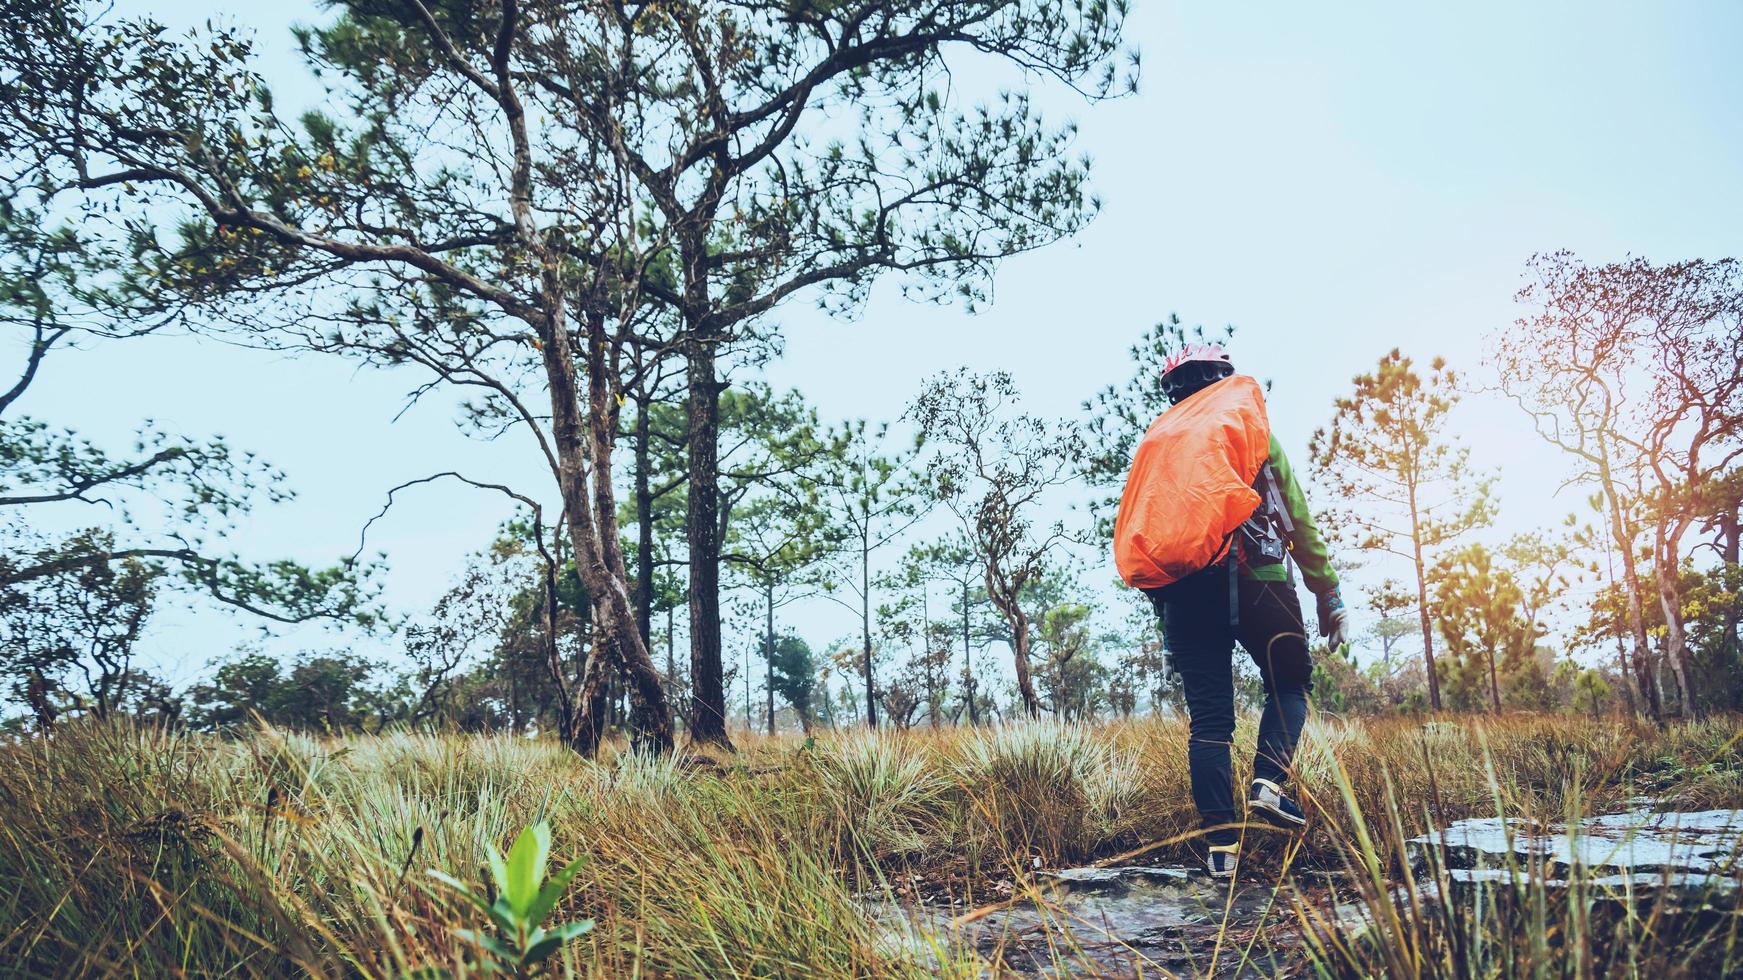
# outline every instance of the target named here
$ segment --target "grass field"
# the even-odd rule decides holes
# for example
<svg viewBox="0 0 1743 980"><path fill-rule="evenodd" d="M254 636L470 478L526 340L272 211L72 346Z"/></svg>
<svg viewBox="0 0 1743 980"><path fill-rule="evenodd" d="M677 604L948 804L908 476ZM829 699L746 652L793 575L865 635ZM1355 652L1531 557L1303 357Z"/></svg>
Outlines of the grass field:
<svg viewBox="0 0 1743 980"><path fill-rule="evenodd" d="M556 915L596 923L548 963L557 974L588 976L976 976L988 971L988 955L939 935L899 942L864 910L867 893L899 898L930 889L967 906L1029 897L1029 868L1080 864L1147 847L1146 863L1190 863L1193 825L1180 722L1138 721L1097 727L1026 726L897 734L821 732L815 740L743 736L735 756L582 760L557 745L524 738L415 734L329 740L269 730L229 740L127 727L74 726L0 746L0 961L23 976L330 976L479 975L480 950L465 931L488 927L483 914L429 877L433 867L470 883L486 880L487 853L541 817L553 827L555 861L586 860ZM1644 794L1675 810L1743 807L1743 749L1734 717L1654 729L1615 719L1521 716L1437 721L1315 719L1299 756L1299 783L1317 818L1297 851L1282 834L1258 839L1246 875L1275 881L1284 865L1342 871L1342 900L1369 909L1365 930L1336 926L1298 896L1294 924L1303 972L1329 976L1696 976L1739 970L1737 915L1668 917L1646 908L1617 916L1532 888L1451 910L1393 890L1405 877L1399 842L1464 815L1550 818L1611 811ZM1251 746L1250 719L1236 738Z"/></svg>

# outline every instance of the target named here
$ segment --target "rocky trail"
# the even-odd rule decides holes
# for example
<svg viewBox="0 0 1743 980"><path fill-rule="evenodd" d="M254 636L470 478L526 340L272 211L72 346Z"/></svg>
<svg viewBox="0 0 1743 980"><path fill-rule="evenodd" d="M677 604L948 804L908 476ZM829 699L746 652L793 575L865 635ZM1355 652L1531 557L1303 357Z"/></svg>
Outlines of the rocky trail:
<svg viewBox="0 0 1743 980"><path fill-rule="evenodd" d="M1347 872L1300 867L1280 882L1263 880L1251 867L1236 884L1214 880L1198 869L1130 865L1042 870L1009 901L972 909L958 906L947 896L867 897L868 907L901 944L970 947L989 964L994 975L1061 976L1205 976L1232 978L1304 975L1308 972L1306 930L1331 928L1352 936L1372 928L1371 915ZM1510 893L1573 896L1601 915L1651 907L1662 916L1736 916L1743 880L1743 814L1734 811L1656 812L1648 800L1635 800L1635 808L1565 824L1494 818L1461 820L1405 843L1415 888L1393 885L1396 902L1451 903L1455 916L1488 900L1508 900Z"/></svg>

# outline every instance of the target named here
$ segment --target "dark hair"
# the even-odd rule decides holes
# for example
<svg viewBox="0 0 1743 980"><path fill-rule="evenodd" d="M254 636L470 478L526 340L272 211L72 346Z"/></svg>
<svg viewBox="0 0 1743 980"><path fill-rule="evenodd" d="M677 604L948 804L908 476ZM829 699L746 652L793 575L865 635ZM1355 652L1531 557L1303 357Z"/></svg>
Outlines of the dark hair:
<svg viewBox="0 0 1743 980"><path fill-rule="evenodd" d="M1191 395L1217 381L1230 376L1234 373L1234 366L1226 361L1190 361L1180 365L1162 377L1162 388L1172 404L1177 404Z"/></svg>

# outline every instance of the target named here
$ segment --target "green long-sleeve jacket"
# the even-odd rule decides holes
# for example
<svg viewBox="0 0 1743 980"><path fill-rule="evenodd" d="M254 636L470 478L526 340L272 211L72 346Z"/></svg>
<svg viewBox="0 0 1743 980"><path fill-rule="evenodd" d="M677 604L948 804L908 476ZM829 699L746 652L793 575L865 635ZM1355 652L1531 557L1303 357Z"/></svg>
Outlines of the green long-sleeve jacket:
<svg viewBox="0 0 1743 980"><path fill-rule="evenodd" d="M1329 551L1314 521L1306 499L1296 479L1293 469L1273 433L1269 442L1269 460L1294 529L1286 534L1289 551L1309 589L1318 596L1338 586L1338 578L1331 565ZM1243 576L1252 580L1279 582L1287 581L1287 565L1281 563L1250 568L1243 564L1240 570Z"/></svg>

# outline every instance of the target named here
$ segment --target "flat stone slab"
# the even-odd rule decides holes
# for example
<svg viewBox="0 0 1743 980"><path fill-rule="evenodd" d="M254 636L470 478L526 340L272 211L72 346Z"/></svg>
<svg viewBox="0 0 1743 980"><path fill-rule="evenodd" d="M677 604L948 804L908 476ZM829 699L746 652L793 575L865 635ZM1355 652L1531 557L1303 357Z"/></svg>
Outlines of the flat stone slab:
<svg viewBox="0 0 1743 980"><path fill-rule="evenodd" d="M1743 867L1743 814L1736 811L1656 812L1639 810L1584 818L1571 828L1563 823L1535 825L1517 819L1483 818L1457 821L1443 830L1408 840L1407 852L1414 866L1422 868L1438 854L1455 882L1472 885L1497 884L1513 880L1514 869L1522 876L1536 876L1549 887L1567 887L1567 879L1577 873L1586 885L1623 892L1653 887L1730 894L1737 891L1739 874Z"/></svg>
<svg viewBox="0 0 1743 980"><path fill-rule="evenodd" d="M1206 872L1201 869L1147 866L1097 867L1092 866L1041 872L1046 876L1066 886L1073 892L1095 891L1100 892L1119 892L1133 887L1177 885L1184 886L1195 882L1211 880Z"/></svg>
<svg viewBox="0 0 1743 980"><path fill-rule="evenodd" d="M1681 879L1667 879L1663 873L1645 872L1591 876L1580 880L1579 884L1587 889L1615 894L1626 893L1652 894L1677 883ZM1450 869L1447 873L1448 879L1456 884L1500 886L1530 880L1528 875L1504 869L1485 868L1481 869ZM1739 889L1739 883L1735 878L1713 877L1710 881L1717 894L1733 894ZM1541 883L1547 887L1558 889L1569 888L1572 883L1566 879L1542 879Z"/></svg>

